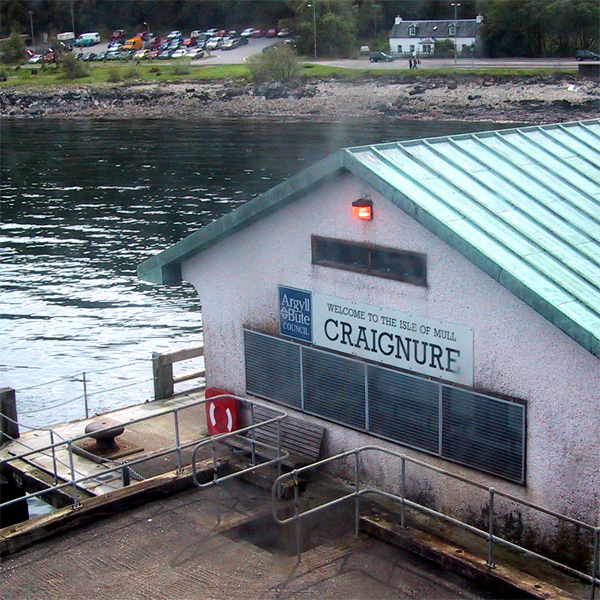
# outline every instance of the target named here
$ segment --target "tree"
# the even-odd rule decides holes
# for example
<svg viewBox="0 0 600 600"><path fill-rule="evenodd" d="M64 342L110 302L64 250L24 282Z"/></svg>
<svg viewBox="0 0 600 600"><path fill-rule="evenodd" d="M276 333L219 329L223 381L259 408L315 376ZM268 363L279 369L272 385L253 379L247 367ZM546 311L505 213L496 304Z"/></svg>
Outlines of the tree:
<svg viewBox="0 0 600 600"><path fill-rule="evenodd" d="M87 70L82 62L76 59L76 57L72 53L68 53L64 55L61 64L61 68L65 75L69 79L73 79L80 78L88 76Z"/></svg>
<svg viewBox="0 0 600 600"><path fill-rule="evenodd" d="M286 44L279 44L258 55L256 55L248 59L246 64L249 71L251 80L255 83L259 84L269 82L283 82L288 81L298 76L300 69L298 59L293 49Z"/></svg>
<svg viewBox="0 0 600 600"><path fill-rule="evenodd" d="M21 37L17 28L14 28L8 39L0 45L0 61L3 63L19 63L24 62L27 56L25 43Z"/></svg>
<svg viewBox="0 0 600 600"><path fill-rule="evenodd" d="M449 56L454 55L454 51L455 47L454 41L450 39L439 39L441 40L436 40L435 45L435 54L439 56Z"/></svg>
<svg viewBox="0 0 600 600"><path fill-rule="evenodd" d="M295 30L298 36L298 47L301 54L312 55L314 50L315 34L315 24L316 28L317 56L350 56L356 51L358 30L357 23L359 11L357 5L351 0L315 0L311 2L307 0L289 0L291 8L297 16Z"/></svg>

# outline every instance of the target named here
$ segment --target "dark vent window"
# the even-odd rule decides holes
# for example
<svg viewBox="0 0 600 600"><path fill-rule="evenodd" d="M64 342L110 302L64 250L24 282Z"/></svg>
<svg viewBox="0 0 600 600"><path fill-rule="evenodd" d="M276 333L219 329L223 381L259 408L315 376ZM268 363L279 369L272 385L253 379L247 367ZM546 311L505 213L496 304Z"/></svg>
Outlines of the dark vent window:
<svg viewBox="0 0 600 600"><path fill-rule="evenodd" d="M312 260L313 264L353 271L396 280L423 286L427 286L426 265L425 256L416 253L325 238L312 236Z"/></svg>

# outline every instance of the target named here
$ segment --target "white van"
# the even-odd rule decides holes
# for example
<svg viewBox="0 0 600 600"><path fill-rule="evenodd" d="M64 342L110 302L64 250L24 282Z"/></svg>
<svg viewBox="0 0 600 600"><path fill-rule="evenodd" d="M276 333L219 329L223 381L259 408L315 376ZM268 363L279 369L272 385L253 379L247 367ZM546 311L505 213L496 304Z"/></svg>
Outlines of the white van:
<svg viewBox="0 0 600 600"><path fill-rule="evenodd" d="M74 46L87 47L97 44L101 42L100 34L96 32L89 33L84 33L80 35L75 42Z"/></svg>

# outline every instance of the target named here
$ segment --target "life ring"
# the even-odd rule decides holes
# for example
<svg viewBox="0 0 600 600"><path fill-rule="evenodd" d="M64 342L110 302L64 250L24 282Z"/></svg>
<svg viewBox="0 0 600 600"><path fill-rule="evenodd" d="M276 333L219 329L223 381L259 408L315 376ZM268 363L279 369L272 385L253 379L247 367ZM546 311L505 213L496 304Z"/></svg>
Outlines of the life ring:
<svg viewBox="0 0 600 600"><path fill-rule="evenodd" d="M205 398L212 398L216 396L222 396L206 403L206 413L208 431L210 436L218 435L232 432L239 429L239 403L237 399L225 396L232 393L216 388L208 388L205 393Z"/></svg>

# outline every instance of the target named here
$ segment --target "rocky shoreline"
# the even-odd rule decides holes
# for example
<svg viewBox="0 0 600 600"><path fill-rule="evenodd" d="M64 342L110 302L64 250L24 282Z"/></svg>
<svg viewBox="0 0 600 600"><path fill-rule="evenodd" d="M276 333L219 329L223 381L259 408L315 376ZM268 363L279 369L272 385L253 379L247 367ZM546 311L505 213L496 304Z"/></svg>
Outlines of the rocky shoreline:
<svg viewBox="0 0 600 600"><path fill-rule="evenodd" d="M236 117L277 118L329 118L377 116L406 119L480 121L541 124L600 118L600 85L598 81L565 74L548 76L494 77L418 77L363 79L352 81L332 79L256 86L237 81L161 83L131 82L127 84L46 88L5 88L0 91L0 114L5 117L30 118L46 117L127 119L132 118L232 118Z"/></svg>

